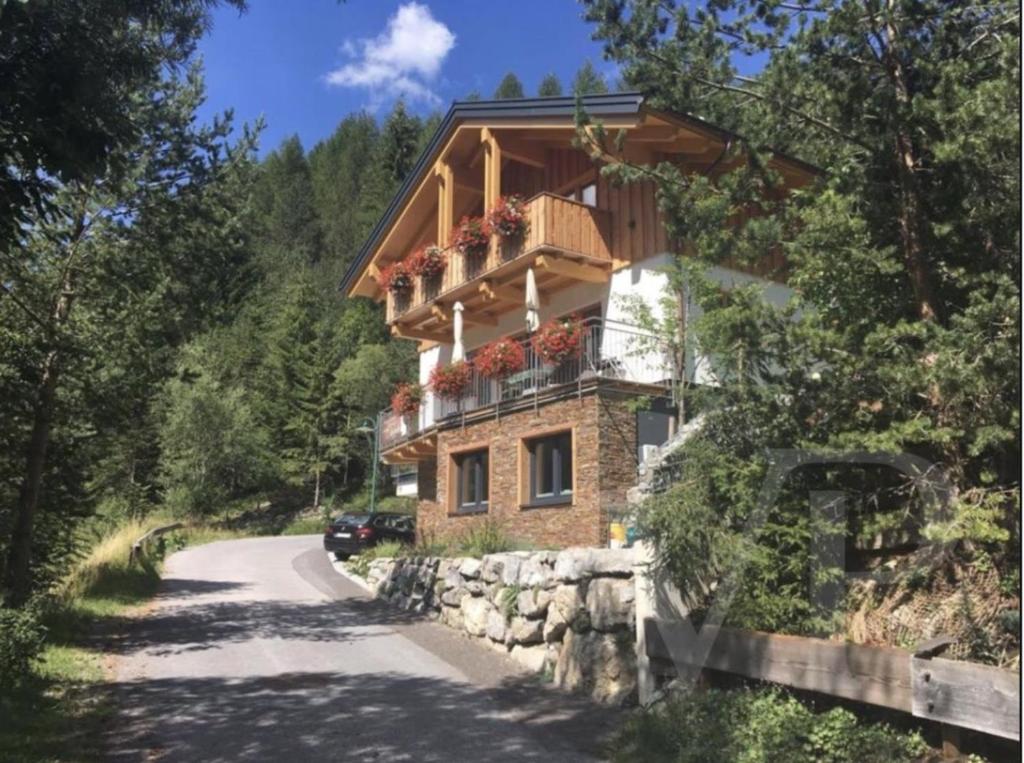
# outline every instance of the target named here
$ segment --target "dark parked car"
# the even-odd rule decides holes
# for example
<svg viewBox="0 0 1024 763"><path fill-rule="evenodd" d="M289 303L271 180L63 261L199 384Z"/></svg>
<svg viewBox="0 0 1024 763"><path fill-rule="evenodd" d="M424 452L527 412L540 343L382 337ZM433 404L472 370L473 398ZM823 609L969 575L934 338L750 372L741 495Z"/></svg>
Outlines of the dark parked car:
<svg viewBox="0 0 1024 763"><path fill-rule="evenodd" d="M347 513L336 519L325 529L324 540L324 548L338 559L343 560L365 549L387 541L396 541L406 544L415 544L415 518L401 514L377 512L373 513Z"/></svg>

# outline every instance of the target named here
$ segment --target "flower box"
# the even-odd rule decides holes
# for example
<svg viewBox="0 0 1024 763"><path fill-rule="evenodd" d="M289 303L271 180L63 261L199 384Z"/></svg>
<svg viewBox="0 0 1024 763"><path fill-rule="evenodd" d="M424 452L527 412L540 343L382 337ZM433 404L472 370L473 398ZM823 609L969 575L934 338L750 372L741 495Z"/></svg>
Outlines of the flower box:
<svg viewBox="0 0 1024 763"><path fill-rule="evenodd" d="M570 358L577 358L582 354L583 346L584 326L580 317L575 314L567 318L555 319L544 323L534 334L531 340L535 352L545 363L556 366Z"/></svg>
<svg viewBox="0 0 1024 763"><path fill-rule="evenodd" d="M391 399L391 405L393 413L399 416L407 416L417 413L422 402L423 390L419 384L400 383L396 387Z"/></svg>
<svg viewBox="0 0 1024 763"><path fill-rule="evenodd" d="M472 381L473 366L463 360L444 366L435 366L430 375L429 384L434 393L447 400L459 400L468 388Z"/></svg>
<svg viewBox="0 0 1024 763"><path fill-rule="evenodd" d="M525 352L521 344L509 337L492 342L485 346L479 351L474 359L474 364L479 373L486 378L495 379L500 379L523 370L526 364Z"/></svg>

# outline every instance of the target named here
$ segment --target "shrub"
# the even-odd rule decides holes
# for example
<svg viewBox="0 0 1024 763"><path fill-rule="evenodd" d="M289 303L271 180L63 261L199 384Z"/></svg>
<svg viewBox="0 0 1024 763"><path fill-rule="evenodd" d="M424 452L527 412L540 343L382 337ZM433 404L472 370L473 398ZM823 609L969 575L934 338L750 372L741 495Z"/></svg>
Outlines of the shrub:
<svg viewBox="0 0 1024 763"><path fill-rule="evenodd" d="M509 338L503 338L492 342L481 348L474 360L474 366L484 378L499 379L522 370L525 366L526 362L524 349L519 342Z"/></svg>
<svg viewBox="0 0 1024 763"><path fill-rule="evenodd" d="M33 663L42 650L45 638L45 629L40 622L37 614L32 608L14 609L0 608L0 690L16 686L30 675Z"/></svg>
<svg viewBox="0 0 1024 763"><path fill-rule="evenodd" d="M384 289L396 293L400 293L411 289L413 285L412 276L410 272L409 267L405 262L399 261L386 266L380 270L379 279L380 286Z"/></svg>
<svg viewBox="0 0 1024 763"><path fill-rule="evenodd" d="M428 278L439 275L446 269L446 255L443 249L435 245L431 245L422 248L413 253L407 260L407 268L411 274L424 278Z"/></svg>
<svg viewBox="0 0 1024 763"><path fill-rule="evenodd" d="M486 252L490 243L490 230L483 217L464 217L453 230L451 234L451 243L454 249L464 256L480 255Z"/></svg>
<svg viewBox="0 0 1024 763"><path fill-rule="evenodd" d="M489 554L515 550L524 550L526 545L506 533L499 523L491 520L487 520L472 527L456 539L454 551L455 555L479 557Z"/></svg>
<svg viewBox="0 0 1024 763"><path fill-rule="evenodd" d="M661 705L633 717L614 742L614 761L671 761L675 763L753 763L763 761L786 761L790 763L840 763L846 761L877 763L916 760L928 749L919 734L900 732L883 723L863 722L848 710L837 708L818 713L786 692L775 688L713 690L674 696Z"/></svg>
<svg viewBox="0 0 1024 763"><path fill-rule="evenodd" d="M423 391L419 384L400 383L396 387L391 399L391 403L392 411L397 415L401 416L413 414L417 412L421 404Z"/></svg>
<svg viewBox="0 0 1024 763"><path fill-rule="evenodd" d="M348 569L364 578L368 575L370 563L374 560L380 558L391 558L403 556L408 554L408 548L397 541L386 541L365 550L350 560L347 564Z"/></svg>
<svg viewBox="0 0 1024 763"><path fill-rule="evenodd" d="M472 379L472 366L463 360L445 366L437 365L431 372L429 382L431 389L441 397L451 400L456 400L460 398L468 387Z"/></svg>
<svg viewBox="0 0 1024 763"><path fill-rule="evenodd" d="M515 195L505 197L501 197L486 215L486 223L489 230L499 235L504 239L521 239L526 233L529 226L525 201L522 197Z"/></svg>
<svg viewBox="0 0 1024 763"><path fill-rule="evenodd" d="M574 314L568 318L554 319L542 325L532 337L532 345L536 353L548 364L557 365L571 357L579 357L583 349L583 323L579 315Z"/></svg>

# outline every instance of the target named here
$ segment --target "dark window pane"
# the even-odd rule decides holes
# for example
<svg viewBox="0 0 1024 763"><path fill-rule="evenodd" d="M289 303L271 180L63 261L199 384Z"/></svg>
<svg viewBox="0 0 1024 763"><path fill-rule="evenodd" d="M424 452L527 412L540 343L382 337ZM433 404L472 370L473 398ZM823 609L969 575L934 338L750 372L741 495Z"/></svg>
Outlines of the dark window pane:
<svg viewBox="0 0 1024 763"><path fill-rule="evenodd" d="M481 508L488 500L487 450L458 456L455 460L457 471L457 491L456 500L458 508Z"/></svg>
<svg viewBox="0 0 1024 763"><path fill-rule="evenodd" d="M559 438L560 483L560 493L571 493L573 484L572 475L572 458L571 437L567 434Z"/></svg>

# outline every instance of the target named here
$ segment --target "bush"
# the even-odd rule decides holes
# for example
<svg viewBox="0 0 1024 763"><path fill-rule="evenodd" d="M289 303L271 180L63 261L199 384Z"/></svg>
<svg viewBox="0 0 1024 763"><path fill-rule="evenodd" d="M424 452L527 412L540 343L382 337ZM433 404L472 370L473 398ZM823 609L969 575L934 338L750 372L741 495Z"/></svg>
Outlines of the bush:
<svg viewBox="0 0 1024 763"><path fill-rule="evenodd" d="M0 608L0 690L18 685L31 673L32 665L42 650L45 638L45 629L40 622L37 613L32 608L16 609Z"/></svg>
<svg viewBox="0 0 1024 763"><path fill-rule="evenodd" d="M487 520L471 528L458 538L454 544L453 555L479 557L489 554L517 550L526 550L529 546L508 535L497 522Z"/></svg>
<svg viewBox="0 0 1024 763"><path fill-rule="evenodd" d="M393 558L408 555L409 548L396 541L386 541L365 550L348 562L347 566L352 572L364 578L368 575L370 563L374 560L380 558Z"/></svg>
<svg viewBox="0 0 1024 763"><path fill-rule="evenodd" d="M773 761L792 763L842 763L849 760L864 763L885 763L916 760L928 750L918 733L902 733L885 724L864 722L848 710L835 708L819 713L786 692L775 688L697 691L673 697L656 708L634 716L614 742L614 761L661 761L677 763L759 763Z"/></svg>

